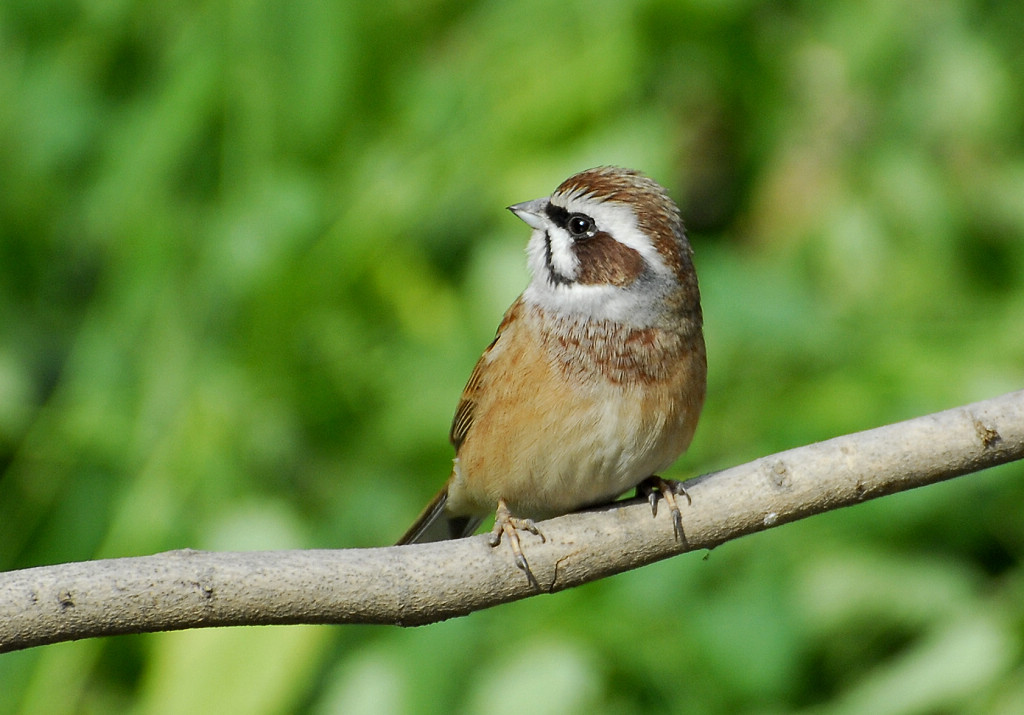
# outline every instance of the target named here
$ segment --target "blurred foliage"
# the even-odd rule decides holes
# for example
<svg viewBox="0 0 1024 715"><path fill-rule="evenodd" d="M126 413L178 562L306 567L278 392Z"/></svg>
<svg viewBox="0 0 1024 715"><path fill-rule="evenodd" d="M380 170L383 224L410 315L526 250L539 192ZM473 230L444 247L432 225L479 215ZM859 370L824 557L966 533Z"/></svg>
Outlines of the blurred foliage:
<svg viewBox="0 0 1024 715"><path fill-rule="evenodd" d="M525 284L525 228L502 207L545 194L572 172L604 162L639 167L670 187L688 219L702 284L710 369L708 405L693 447L670 476L686 477L808 442L989 397L1024 386L1024 5L1007 2L612 2L176 2L4 0L0 19L0 569L184 548L239 549L370 546L392 543L448 474L448 422L464 381L507 306ZM0 657L0 712L248 712L651 712L1015 713L1024 711L1024 469L1018 464L812 519L567 592L420 629L295 627L169 633L61 644Z"/></svg>

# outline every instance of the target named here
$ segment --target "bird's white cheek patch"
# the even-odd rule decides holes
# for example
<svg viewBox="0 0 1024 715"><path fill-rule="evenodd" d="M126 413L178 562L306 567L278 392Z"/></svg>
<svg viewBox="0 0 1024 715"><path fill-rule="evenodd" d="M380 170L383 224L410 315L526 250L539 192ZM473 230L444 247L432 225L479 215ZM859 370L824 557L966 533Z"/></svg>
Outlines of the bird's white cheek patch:
<svg viewBox="0 0 1024 715"><path fill-rule="evenodd" d="M527 248L529 265L534 276L548 280L553 284L565 284L576 280L580 269L579 261L572 250L572 242L567 233L558 227L549 227L544 230L534 230Z"/></svg>
<svg viewBox="0 0 1024 715"><path fill-rule="evenodd" d="M565 231L559 228L550 228L547 232L548 262L553 273L569 281L575 280L579 272L579 261L572 248L572 240Z"/></svg>

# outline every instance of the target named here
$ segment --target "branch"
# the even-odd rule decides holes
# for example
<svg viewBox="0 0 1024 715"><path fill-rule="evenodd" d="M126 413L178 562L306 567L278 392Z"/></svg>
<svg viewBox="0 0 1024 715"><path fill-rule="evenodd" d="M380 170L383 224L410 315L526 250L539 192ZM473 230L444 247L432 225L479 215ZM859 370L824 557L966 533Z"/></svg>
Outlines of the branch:
<svg viewBox="0 0 1024 715"><path fill-rule="evenodd" d="M147 556L37 567L0 574L0 652L95 636L229 625L382 623L404 625L431 623L536 594L505 547L492 549L482 535L456 541L386 548L231 553L182 550ZM547 542L524 536L524 549L542 591L555 592L691 550L712 548L729 540L804 517L1024 458L1024 390L981 402L783 452L687 482L693 505L684 508L685 543L676 542L667 509L661 508L654 519L647 503L628 502L553 519L542 524Z"/></svg>

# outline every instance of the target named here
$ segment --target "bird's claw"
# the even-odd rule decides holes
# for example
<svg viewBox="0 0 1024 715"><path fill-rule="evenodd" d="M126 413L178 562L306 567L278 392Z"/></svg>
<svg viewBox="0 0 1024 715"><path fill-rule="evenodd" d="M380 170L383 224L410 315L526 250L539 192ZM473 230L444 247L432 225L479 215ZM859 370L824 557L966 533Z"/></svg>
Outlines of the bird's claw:
<svg viewBox="0 0 1024 715"><path fill-rule="evenodd" d="M513 553L516 566L523 571L531 585L540 590L539 584L533 574L522 550L519 531L526 531L539 537L543 543L547 540L531 519L514 517L503 499L499 499L495 517L495 523L487 541L493 548L499 545L504 535Z"/></svg>
<svg viewBox="0 0 1024 715"><path fill-rule="evenodd" d="M681 512L676 499L677 495L685 496L688 504L692 506L692 499L682 482L674 480L667 480L655 475L647 478L637 485L637 495L647 499L651 507L653 516L657 517L657 498L659 493L669 506L672 518L674 534L677 541L685 542Z"/></svg>

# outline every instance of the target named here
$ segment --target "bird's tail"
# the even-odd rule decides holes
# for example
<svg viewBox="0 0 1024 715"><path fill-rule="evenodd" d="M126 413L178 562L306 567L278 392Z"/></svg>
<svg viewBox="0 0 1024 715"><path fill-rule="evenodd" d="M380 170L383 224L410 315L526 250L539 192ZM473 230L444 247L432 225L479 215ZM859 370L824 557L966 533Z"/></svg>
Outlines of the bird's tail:
<svg viewBox="0 0 1024 715"><path fill-rule="evenodd" d="M398 545L433 542L465 537L473 533L481 523L482 519L477 517L451 517L445 511L448 495L447 486L439 491L397 543Z"/></svg>

